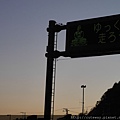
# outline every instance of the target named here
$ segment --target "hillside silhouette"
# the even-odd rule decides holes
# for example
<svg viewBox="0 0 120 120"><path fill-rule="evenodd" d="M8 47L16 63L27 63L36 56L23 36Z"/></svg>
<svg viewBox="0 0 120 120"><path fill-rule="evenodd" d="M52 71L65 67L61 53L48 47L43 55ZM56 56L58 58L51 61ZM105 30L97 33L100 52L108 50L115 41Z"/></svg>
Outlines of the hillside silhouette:
<svg viewBox="0 0 120 120"><path fill-rule="evenodd" d="M101 100L96 102L96 106L93 108L91 110L88 114L89 115L120 115L120 80L119 82L114 84L112 88L108 89L103 95L101 98Z"/></svg>

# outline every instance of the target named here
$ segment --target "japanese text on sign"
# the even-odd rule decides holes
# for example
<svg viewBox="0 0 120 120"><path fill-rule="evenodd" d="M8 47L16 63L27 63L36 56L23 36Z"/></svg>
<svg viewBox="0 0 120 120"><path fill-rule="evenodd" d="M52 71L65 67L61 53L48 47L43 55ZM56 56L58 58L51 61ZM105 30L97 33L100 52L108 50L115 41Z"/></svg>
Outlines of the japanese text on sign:
<svg viewBox="0 0 120 120"><path fill-rule="evenodd" d="M112 24L112 26L108 24L109 25L104 25L103 27L100 23L94 24L94 30L97 34L98 32L98 41L99 39L98 43L106 43L108 39L110 43L112 43L116 41L116 38L120 36L120 32L118 35L113 31L115 29L119 31L120 30L119 27L119 20L117 20L114 24L113 26Z"/></svg>
<svg viewBox="0 0 120 120"><path fill-rule="evenodd" d="M119 26L120 21L118 20L112 25L108 25L110 24L105 25L101 25L101 23L97 23L92 26L93 28L94 33L98 35L97 36L98 42L96 43L103 44L107 43L111 43L115 42L118 37L120 37L120 33L118 33L120 29ZM71 47L80 46L86 46L87 44L87 38L85 38L85 34L86 35L84 31L82 29L81 25L78 25L76 32L74 34L74 38L71 42ZM113 30L118 31L117 33L113 32L115 31Z"/></svg>
<svg viewBox="0 0 120 120"><path fill-rule="evenodd" d="M112 15L114 16L109 16L97 18L89 19L78 21L69 22L67 23L66 40L66 52L69 53L69 56L75 56L73 57L80 56L89 56L102 55L111 54L120 53L120 15Z"/></svg>

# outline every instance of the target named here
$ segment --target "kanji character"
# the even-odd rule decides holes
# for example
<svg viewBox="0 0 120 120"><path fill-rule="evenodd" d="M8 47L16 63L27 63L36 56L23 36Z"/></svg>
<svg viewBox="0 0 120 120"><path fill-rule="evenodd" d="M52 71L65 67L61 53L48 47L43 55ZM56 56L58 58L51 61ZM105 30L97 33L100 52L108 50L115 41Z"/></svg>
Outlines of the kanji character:
<svg viewBox="0 0 120 120"><path fill-rule="evenodd" d="M106 43L106 35L104 33L100 33L102 34L99 34L99 42L97 43Z"/></svg>

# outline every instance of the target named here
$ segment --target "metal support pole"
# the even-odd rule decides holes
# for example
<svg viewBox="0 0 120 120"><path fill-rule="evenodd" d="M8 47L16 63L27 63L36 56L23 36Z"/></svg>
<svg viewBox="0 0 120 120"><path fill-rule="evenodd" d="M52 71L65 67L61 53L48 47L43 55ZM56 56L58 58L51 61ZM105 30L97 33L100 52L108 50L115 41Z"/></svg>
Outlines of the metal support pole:
<svg viewBox="0 0 120 120"><path fill-rule="evenodd" d="M82 85L81 88L83 88L83 95L82 108L82 114L84 114L84 88L86 88L86 85Z"/></svg>
<svg viewBox="0 0 120 120"><path fill-rule="evenodd" d="M83 101L82 112L84 115L84 87L83 90Z"/></svg>
<svg viewBox="0 0 120 120"><path fill-rule="evenodd" d="M55 24L56 22L52 20L48 22L50 23L49 24L48 33L49 31L48 42L47 51L49 55L47 58L47 63L46 78L46 84L45 99L44 114L44 120L50 120L51 116L51 103L52 89L52 84L53 70L53 61L54 59L52 55L54 51L54 46L55 32Z"/></svg>

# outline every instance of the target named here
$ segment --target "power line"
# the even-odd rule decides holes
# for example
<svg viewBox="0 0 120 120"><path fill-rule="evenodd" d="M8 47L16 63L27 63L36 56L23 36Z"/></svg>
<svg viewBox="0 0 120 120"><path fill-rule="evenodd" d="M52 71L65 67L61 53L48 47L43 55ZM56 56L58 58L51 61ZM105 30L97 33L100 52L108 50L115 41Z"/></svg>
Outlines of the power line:
<svg viewBox="0 0 120 120"><path fill-rule="evenodd" d="M68 110L71 112L80 114L79 113L79 112Z"/></svg>

